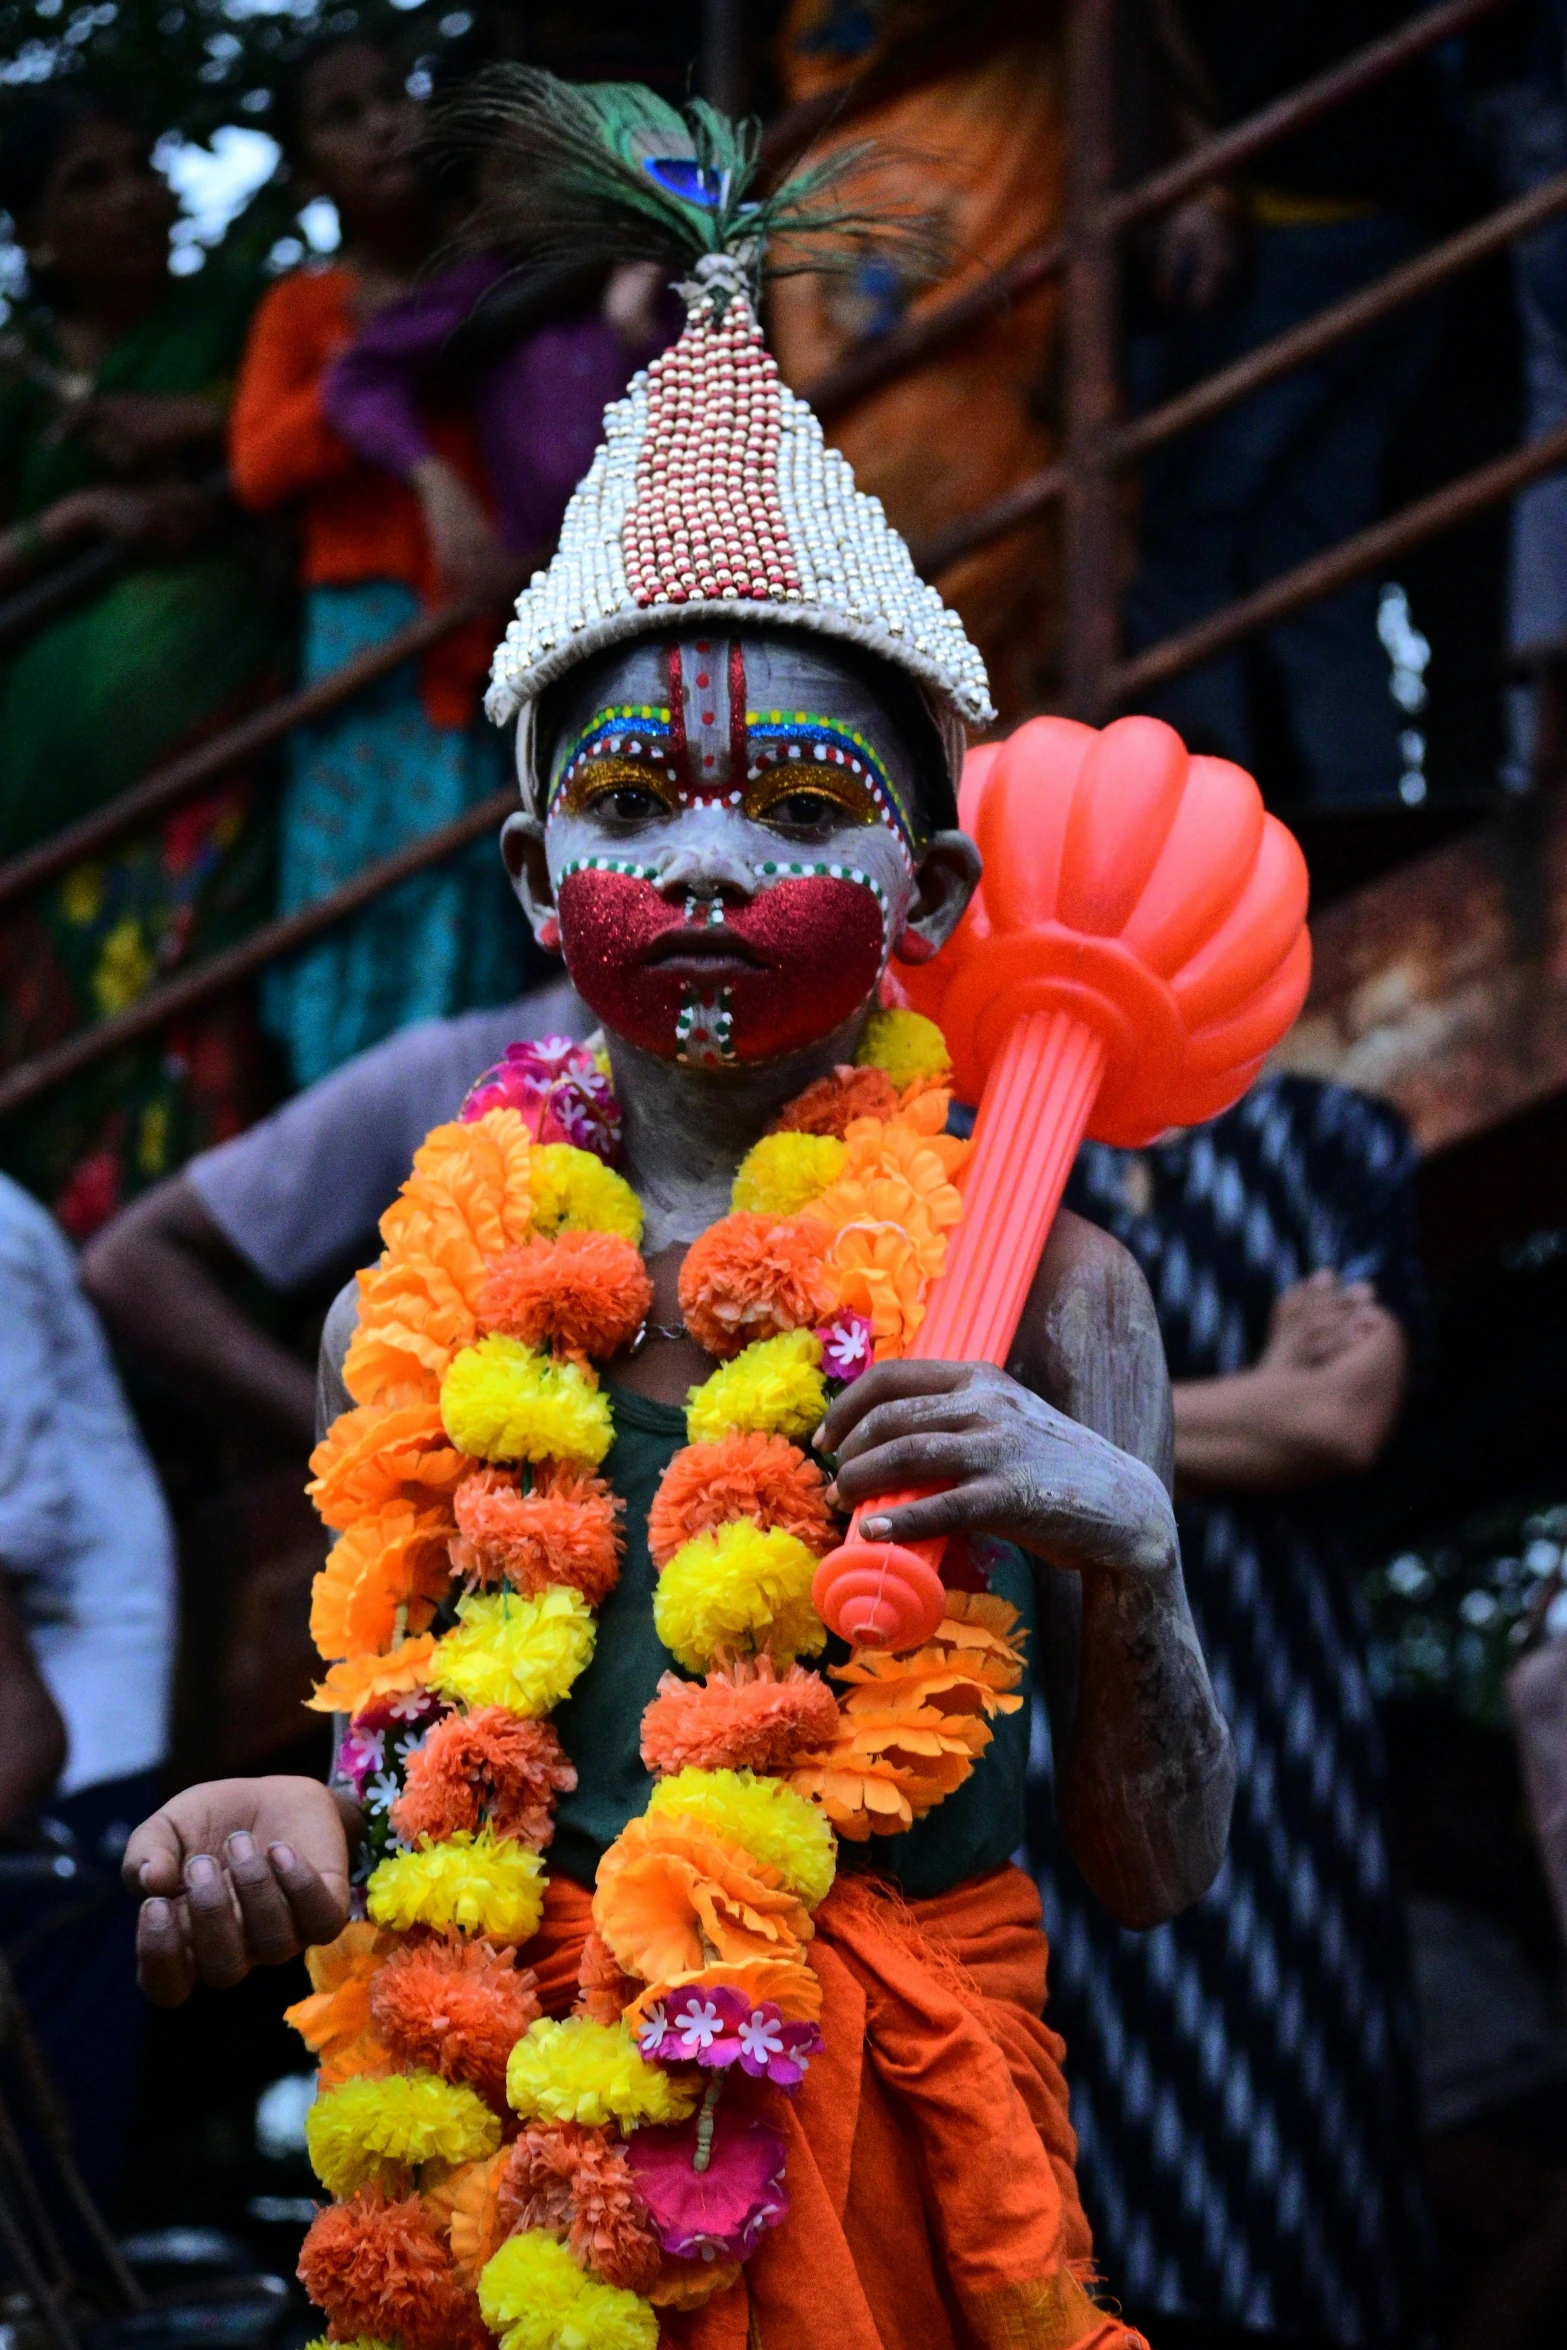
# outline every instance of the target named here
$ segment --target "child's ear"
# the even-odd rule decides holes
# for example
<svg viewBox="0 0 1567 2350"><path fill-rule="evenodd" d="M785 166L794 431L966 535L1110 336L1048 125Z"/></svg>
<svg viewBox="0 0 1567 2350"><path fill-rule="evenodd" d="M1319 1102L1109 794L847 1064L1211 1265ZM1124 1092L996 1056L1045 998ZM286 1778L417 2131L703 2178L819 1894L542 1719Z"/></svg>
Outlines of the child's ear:
<svg viewBox="0 0 1567 2350"><path fill-rule="evenodd" d="M977 889L982 871L981 855L969 835L955 829L935 833L920 858L915 871L915 894L894 951L896 959L915 964L929 960L947 942Z"/></svg>
<svg viewBox="0 0 1567 2350"><path fill-rule="evenodd" d="M560 951L560 927L545 853L543 820L525 810L509 817L503 827L500 838L502 856L515 892L540 946L548 952Z"/></svg>

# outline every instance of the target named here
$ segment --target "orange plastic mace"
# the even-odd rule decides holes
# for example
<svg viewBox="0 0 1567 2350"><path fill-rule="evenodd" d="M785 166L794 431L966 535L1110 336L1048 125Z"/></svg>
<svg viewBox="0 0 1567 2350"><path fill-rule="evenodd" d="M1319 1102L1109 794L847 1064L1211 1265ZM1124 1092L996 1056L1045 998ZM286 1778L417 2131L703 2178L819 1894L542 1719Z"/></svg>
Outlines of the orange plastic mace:
<svg viewBox="0 0 1567 2350"><path fill-rule="evenodd" d="M910 999L945 1030L959 1098L979 1103L963 1213L918 1337L923 1359L1004 1363L1073 1160L1085 1135L1130 1148L1214 1115L1237 1100L1299 1012L1310 977L1306 864L1292 835L1265 811L1255 780L1228 761L1188 754L1177 733L1157 720L1130 716L1099 730L1058 717L1029 720L1004 743L975 750L964 765L959 812L984 857L983 885L947 947L929 966L902 974ZM929 1639L944 1615L943 1537L901 1545L861 1539L860 1519L916 1497L905 1493L857 1508L844 1544L821 1562L812 1587L816 1608L832 1631L861 1646L903 1650Z"/></svg>

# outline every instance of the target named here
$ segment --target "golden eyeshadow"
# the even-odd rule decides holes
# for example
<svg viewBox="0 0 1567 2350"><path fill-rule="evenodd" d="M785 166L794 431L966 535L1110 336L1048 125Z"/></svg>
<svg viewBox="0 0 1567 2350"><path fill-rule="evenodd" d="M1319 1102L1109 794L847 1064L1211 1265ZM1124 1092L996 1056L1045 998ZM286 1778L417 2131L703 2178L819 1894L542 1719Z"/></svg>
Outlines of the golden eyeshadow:
<svg viewBox="0 0 1567 2350"><path fill-rule="evenodd" d="M800 795L831 801L851 823L867 825L884 821L871 791L857 778L840 768L793 760L771 767L747 785L743 805L747 815L764 822L780 803Z"/></svg>
<svg viewBox="0 0 1567 2350"><path fill-rule="evenodd" d="M569 781L558 786L551 812L578 815L591 813L597 802L613 791L627 788L647 792L659 799L673 814L680 806L679 793L665 771L645 761L619 756L579 762Z"/></svg>

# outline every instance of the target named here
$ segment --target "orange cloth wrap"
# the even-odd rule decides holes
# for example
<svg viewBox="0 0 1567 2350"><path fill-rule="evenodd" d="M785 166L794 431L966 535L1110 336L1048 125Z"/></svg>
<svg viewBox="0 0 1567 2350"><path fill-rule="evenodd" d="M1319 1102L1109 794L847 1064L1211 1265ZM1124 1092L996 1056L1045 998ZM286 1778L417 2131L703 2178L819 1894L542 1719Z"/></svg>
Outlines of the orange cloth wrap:
<svg viewBox="0 0 1567 2350"><path fill-rule="evenodd" d="M771 2117L787 2136L788 2219L763 2237L738 2283L693 2313L664 2315L663 2350L912 2350L1145 2350L1140 2336L1090 2299L1091 2240L1077 2191L1060 2040L1042 2021L1047 1951L1034 1884L1010 1865L928 1900L905 1904L873 1877L843 1874L817 1913L810 1957L824 1988L823 2045L795 2099L775 2095ZM591 1919L590 1896L567 1880L551 1880L540 1934L526 1951L546 2012L565 2013L574 1997L576 1966Z"/></svg>

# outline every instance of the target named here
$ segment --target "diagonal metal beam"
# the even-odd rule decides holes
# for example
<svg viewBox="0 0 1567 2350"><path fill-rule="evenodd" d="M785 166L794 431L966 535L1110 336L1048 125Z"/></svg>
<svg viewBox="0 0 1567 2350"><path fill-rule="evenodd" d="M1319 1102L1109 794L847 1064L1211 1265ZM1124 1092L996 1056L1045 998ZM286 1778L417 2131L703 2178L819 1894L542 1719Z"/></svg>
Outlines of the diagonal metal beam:
<svg viewBox="0 0 1567 2350"><path fill-rule="evenodd" d="M1109 227L1116 233L1240 168L1277 139L1293 133L1438 46L1502 4L1502 0L1446 0L1443 6L1418 11L1404 24L1276 102L1212 138L1166 168L1108 199ZM851 351L802 392L822 419L835 418L876 389L904 373L998 311L1049 281L1064 266L1068 241L1058 233L1025 249L982 283Z"/></svg>
<svg viewBox="0 0 1567 2350"><path fill-rule="evenodd" d="M306 908L258 927L236 945L193 966L189 971L152 989L127 1010L91 1026L10 1069L0 1079L0 1118L8 1117L101 1060L201 1008L281 958L308 944L402 881L437 864L501 824L519 805L514 787L491 794L460 817L362 870L351 882Z"/></svg>

